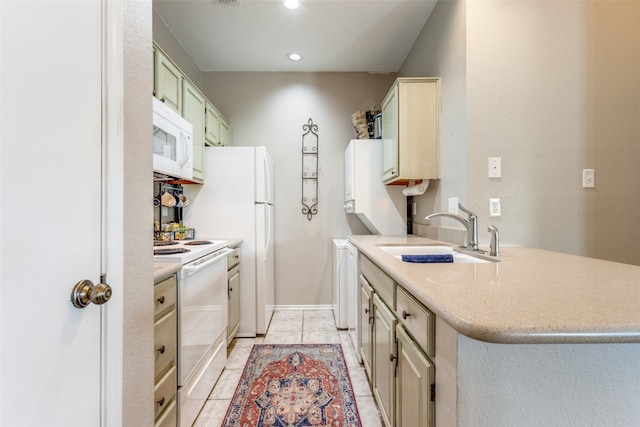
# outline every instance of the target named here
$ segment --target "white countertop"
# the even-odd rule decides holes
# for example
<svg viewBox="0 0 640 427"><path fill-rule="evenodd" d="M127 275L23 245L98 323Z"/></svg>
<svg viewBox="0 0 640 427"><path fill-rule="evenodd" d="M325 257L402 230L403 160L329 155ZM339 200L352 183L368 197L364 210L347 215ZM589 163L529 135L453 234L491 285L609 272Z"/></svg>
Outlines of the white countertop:
<svg viewBox="0 0 640 427"><path fill-rule="evenodd" d="M496 343L640 343L640 266L636 266L524 247L501 247L500 262L463 264L418 264L402 262L377 247L382 244L401 244L434 243L438 241L414 236L391 236L360 235L348 237L360 251L374 262L438 316L459 332L474 339Z"/></svg>
<svg viewBox="0 0 640 427"><path fill-rule="evenodd" d="M154 281L157 281L173 274L180 270L183 264L172 262L154 262Z"/></svg>

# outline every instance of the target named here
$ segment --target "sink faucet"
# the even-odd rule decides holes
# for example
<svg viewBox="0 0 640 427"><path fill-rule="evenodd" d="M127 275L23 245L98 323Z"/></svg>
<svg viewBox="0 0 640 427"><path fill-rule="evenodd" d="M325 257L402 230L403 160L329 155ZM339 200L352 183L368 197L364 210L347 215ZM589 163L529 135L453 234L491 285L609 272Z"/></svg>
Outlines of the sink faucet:
<svg viewBox="0 0 640 427"><path fill-rule="evenodd" d="M498 229L494 225L490 225L487 230L487 231L491 233L490 250L489 255L492 256L498 256L500 255L499 246L499 234Z"/></svg>
<svg viewBox="0 0 640 427"><path fill-rule="evenodd" d="M462 246L463 248L478 252L486 252L478 248L478 219L476 214L469 210L459 203L458 208L468 215L468 219L456 214L448 213L433 213L424 218L429 222L435 217L446 217L454 219L463 224L467 230L468 234L468 241L467 246Z"/></svg>

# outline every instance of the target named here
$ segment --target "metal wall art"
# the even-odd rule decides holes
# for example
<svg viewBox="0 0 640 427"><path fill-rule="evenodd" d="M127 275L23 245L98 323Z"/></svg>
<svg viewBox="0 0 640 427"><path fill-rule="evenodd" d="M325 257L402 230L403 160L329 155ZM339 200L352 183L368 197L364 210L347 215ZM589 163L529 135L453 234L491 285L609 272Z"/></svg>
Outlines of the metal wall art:
<svg viewBox="0 0 640 427"><path fill-rule="evenodd" d="M308 122L302 126L303 131L302 138L302 213L307 216L309 222L318 211L318 149L319 143L318 130L318 126L309 118Z"/></svg>

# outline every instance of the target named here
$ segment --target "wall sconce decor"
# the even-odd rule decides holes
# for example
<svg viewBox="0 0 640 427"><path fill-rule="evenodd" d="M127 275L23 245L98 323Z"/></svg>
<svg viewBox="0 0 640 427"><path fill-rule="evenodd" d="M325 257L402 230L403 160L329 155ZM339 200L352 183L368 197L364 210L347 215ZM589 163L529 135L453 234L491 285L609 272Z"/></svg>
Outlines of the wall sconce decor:
<svg viewBox="0 0 640 427"><path fill-rule="evenodd" d="M318 149L319 143L318 130L318 126L309 118L308 122L302 126L303 131L302 138L302 213L307 216L309 222L318 211Z"/></svg>

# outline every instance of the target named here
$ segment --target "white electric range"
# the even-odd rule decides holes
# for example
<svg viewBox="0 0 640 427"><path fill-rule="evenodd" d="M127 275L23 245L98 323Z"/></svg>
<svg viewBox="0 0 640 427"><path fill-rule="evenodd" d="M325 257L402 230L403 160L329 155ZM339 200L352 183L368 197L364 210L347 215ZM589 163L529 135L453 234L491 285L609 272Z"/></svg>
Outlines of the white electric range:
<svg viewBox="0 0 640 427"><path fill-rule="evenodd" d="M154 241L154 262L176 262L184 265L206 255L227 247L227 240L202 239L195 240Z"/></svg>
<svg viewBox="0 0 640 427"><path fill-rule="evenodd" d="M227 256L231 251L227 246L227 240L203 240L154 242L154 262L177 262L182 264L177 287L178 349L177 357L178 361L178 403L179 427L191 427L220 375L225 367L227 359L226 347L228 315Z"/></svg>

